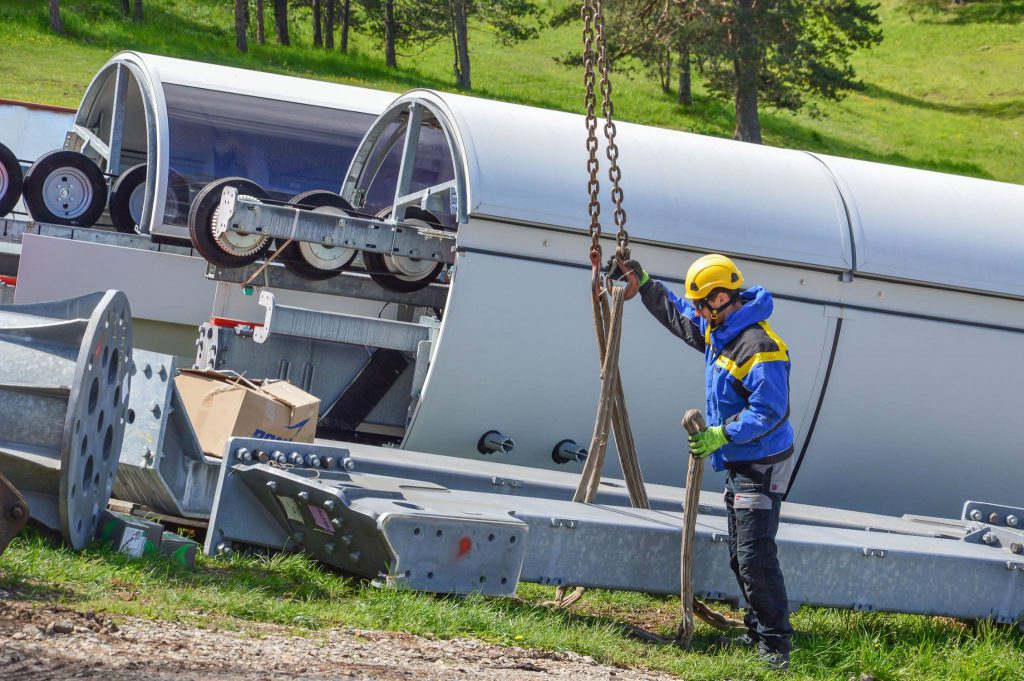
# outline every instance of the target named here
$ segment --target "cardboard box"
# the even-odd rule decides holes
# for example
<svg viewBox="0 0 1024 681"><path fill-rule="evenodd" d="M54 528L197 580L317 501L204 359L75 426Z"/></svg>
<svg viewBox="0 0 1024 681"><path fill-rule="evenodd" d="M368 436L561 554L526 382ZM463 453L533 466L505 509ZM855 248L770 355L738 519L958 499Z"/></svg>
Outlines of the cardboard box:
<svg viewBox="0 0 1024 681"><path fill-rule="evenodd" d="M315 437L320 399L284 381L251 381L241 377L216 371L180 370L175 382L204 453L218 458L223 456L226 442L230 437L250 437L271 440L312 443Z"/></svg>

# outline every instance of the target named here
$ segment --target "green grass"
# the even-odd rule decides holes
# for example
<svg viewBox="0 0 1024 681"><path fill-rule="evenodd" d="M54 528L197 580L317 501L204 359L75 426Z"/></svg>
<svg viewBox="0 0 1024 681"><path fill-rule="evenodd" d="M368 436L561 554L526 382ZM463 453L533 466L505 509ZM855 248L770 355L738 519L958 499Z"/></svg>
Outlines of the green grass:
<svg viewBox="0 0 1024 681"><path fill-rule="evenodd" d="M540 605L553 594L550 588L522 584L516 598L444 597L378 587L331 572L301 555L279 555L269 558L235 555L228 562L201 557L195 572L159 557L132 559L95 545L75 554L30 531L16 538L0 560L0 587L15 591L17 598L57 602L81 611L91 610L241 631L254 621L283 625L302 635L337 626L403 631L442 638L471 637L506 645L578 652L607 664L667 671L685 679L779 679L745 652L719 652L713 645L719 633L699 623L693 651L684 652L667 645L647 645L624 633L623 622L668 634L675 629L677 600L632 593L589 591L574 615ZM803 608L792 620L798 632L792 678L846 681L853 675L868 673L880 681L936 679L1000 681L1020 680L1024 669L1024 637L1017 628L934 618Z"/></svg>
<svg viewBox="0 0 1024 681"><path fill-rule="evenodd" d="M976 0L954 9L943 0L881 0L885 39L879 47L857 54L854 62L867 87L839 103L820 103L821 117L763 112L765 143L1019 183L1024 183L1024 8L1022 0ZM222 0L150 0L145 4L146 20L140 26L121 16L110 0L63 0L65 37L49 34L46 4L35 0L4 0L0 10L0 97L76 106L91 77L116 50L130 49L400 91L419 86L450 90L454 85L447 42L400 55L398 70L385 69L380 44L366 36L355 35L349 55L312 50L307 16L292 13L292 48L251 45L251 53L240 55L233 48L231 4ZM510 48L500 45L484 27L476 26L470 36L475 95L579 112L582 93L580 72L559 67L552 58L578 47L578 28L545 29L539 38ZM729 137L733 127L732 106L708 99L698 82L694 107L684 110L641 72L615 73L617 115L626 120ZM629 160L624 158L625 182L629 182Z"/></svg>

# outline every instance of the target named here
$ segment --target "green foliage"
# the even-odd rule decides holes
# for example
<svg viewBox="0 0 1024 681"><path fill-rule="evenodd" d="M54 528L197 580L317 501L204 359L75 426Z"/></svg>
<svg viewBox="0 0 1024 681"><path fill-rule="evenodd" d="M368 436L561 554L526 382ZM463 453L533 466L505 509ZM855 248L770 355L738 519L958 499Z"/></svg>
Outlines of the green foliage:
<svg viewBox="0 0 1024 681"><path fill-rule="evenodd" d="M907 0L882 0L879 12L886 38L878 47L856 52L850 59L865 87L840 101L818 103L823 116L769 111L761 116L766 144L1024 184L1024 82L1015 76L1024 62L1024 35L1018 22L958 22L956 12L991 3L978 1L936 16L908 12ZM106 0L64 0L62 9L69 36L51 35L46 5L36 0L2 0L0 14L0 97L76 107L93 75L117 50L127 49L401 92L415 87L454 90L451 46L444 41L400 62L400 69L386 69L377 39L365 32L353 35L348 53L312 50L309 21L303 16L292 17L293 48L250 42L250 53L240 54L234 50L232 7L222 0L153 0L146 4L146 20L138 25L117 13L117 3ZM558 67L553 58L580 47L580 24L544 28L536 38L510 48L501 44L486 27L471 23L474 95L566 111L582 112L583 89L580 71ZM696 68L694 72L694 104L684 109L641 66L625 73L626 57L613 74L618 119L718 136L732 136L734 113L730 104L711 97ZM536 0L550 16L563 8L579 16L574 0ZM642 160L621 159L627 196L631 166Z"/></svg>
<svg viewBox="0 0 1024 681"><path fill-rule="evenodd" d="M76 554L30 531L17 537L0 559L0 588L15 592L15 598L52 600L79 610L180 622L195 626L242 630L255 621L287 626L294 634L310 634L332 627L374 628L447 638L468 636L503 645L577 652L607 664L665 671L683 679L738 679L763 681L782 678L757 662L749 651L717 649L718 632L698 622L693 650L684 652L672 646L644 644L629 634L631 624L665 635L674 632L678 610L678 599L636 593L589 590L573 613L547 608L541 604L552 596L552 587L522 584L516 598L448 597L372 586L364 581L336 574L303 555L237 556L225 561L200 556L193 571L161 556L132 559L95 544ZM1017 681L1024 666L1024 636L1017 628L937 618L803 608L792 618L797 633L791 678L842 681L868 673L880 681L948 679L967 681Z"/></svg>
<svg viewBox="0 0 1024 681"><path fill-rule="evenodd" d="M690 0L686 9L692 21L693 49L707 60L708 89L727 101L734 96L737 86L736 63L750 61L756 73L758 98L762 104L789 111L800 111L809 96L829 100L840 100L845 93L862 87L850 59L855 50L878 44L882 38L876 4L866 4L857 0L779 0L750 3L748 22L751 29L748 39L744 39L743 14L734 3L720 0Z"/></svg>

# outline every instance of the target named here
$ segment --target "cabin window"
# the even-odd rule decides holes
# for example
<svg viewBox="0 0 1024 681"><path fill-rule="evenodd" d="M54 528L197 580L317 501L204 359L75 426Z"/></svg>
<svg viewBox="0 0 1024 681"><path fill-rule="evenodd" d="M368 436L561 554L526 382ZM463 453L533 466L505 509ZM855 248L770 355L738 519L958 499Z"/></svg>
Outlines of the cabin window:
<svg viewBox="0 0 1024 681"><path fill-rule="evenodd" d="M262 186L273 199L285 201L298 194L313 189L338 191L356 148L374 119L374 115L179 85L164 84L168 123L169 181L186 184L192 197L212 180L234 176L245 177ZM175 192L168 192L168 204L165 208L165 223L185 226L187 222L188 207L172 206Z"/></svg>

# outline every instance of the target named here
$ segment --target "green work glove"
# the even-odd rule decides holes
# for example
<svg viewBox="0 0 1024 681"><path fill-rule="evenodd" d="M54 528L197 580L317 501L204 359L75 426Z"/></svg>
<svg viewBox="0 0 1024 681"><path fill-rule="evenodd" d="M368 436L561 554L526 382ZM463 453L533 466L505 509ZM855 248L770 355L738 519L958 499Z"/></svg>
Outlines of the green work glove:
<svg viewBox="0 0 1024 681"><path fill-rule="evenodd" d="M637 260L626 260L619 268L621 272L622 265L631 270L635 275L638 282L638 286L642 286L649 280L649 276L639 263Z"/></svg>
<svg viewBox="0 0 1024 681"><path fill-rule="evenodd" d="M704 458L715 452L728 443L728 439L726 435L724 426L712 426L689 437L689 444L690 454L697 458Z"/></svg>

